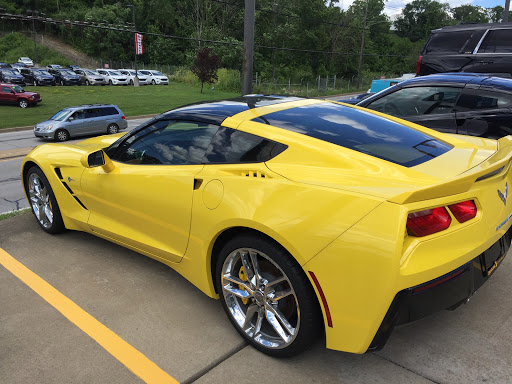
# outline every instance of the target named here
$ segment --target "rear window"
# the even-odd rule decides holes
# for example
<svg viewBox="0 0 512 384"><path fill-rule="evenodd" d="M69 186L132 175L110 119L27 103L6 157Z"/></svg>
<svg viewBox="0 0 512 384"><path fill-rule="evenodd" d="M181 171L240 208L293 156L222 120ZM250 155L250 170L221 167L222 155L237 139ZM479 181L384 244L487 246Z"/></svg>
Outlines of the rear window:
<svg viewBox="0 0 512 384"><path fill-rule="evenodd" d="M452 146L423 133L385 118L352 108L332 103L322 103L314 105L294 108L267 114L254 120L312 137L407 167L411 167L425 162L443 154L450 150Z"/></svg>
<svg viewBox="0 0 512 384"><path fill-rule="evenodd" d="M119 113L116 108L112 107L106 107L104 108L100 108L100 115L102 116L106 116L119 114Z"/></svg>
<svg viewBox="0 0 512 384"><path fill-rule="evenodd" d="M486 30L465 30L463 31L457 31L434 33L430 38L424 50L423 54L444 54L448 53L457 54L468 54L473 52L476 46Z"/></svg>

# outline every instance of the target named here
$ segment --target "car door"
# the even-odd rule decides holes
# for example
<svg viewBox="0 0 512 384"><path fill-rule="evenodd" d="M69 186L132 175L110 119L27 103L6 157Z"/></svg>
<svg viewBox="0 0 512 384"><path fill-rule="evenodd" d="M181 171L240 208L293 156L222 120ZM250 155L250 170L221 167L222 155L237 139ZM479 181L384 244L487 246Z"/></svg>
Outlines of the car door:
<svg viewBox="0 0 512 384"><path fill-rule="evenodd" d="M116 169L107 174L102 167L85 169L81 181L85 205L90 212L89 224L92 230L99 235L141 250L155 257L178 263L185 253L188 245L194 184L194 179L204 166L201 161L211 140L218 129L216 125L187 121L159 120L131 134L115 149L108 150Z"/></svg>
<svg viewBox="0 0 512 384"><path fill-rule="evenodd" d="M442 132L451 133L456 133L457 129L455 118L455 104L462 90L462 84L460 87L452 86L420 86L403 88L399 88L394 92L386 94L365 106L367 108L381 112L407 120Z"/></svg>
<svg viewBox="0 0 512 384"><path fill-rule="evenodd" d="M512 94L483 86L470 85L464 89L456 105L456 122L459 133L474 136L497 138L512 134Z"/></svg>
<svg viewBox="0 0 512 384"><path fill-rule="evenodd" d="M84 110L76 110L71 116L67 118L66 128L71 136L72 137L82 136L88 134L87 127L87 122L86 115Z"/></svg>
<svg viewBox="0 0 512 384"><path fill-rule="evenodd" d="M480 45L477 49L472 63L464 68L465 72L487 73L498 74L512 74L512 29L496 29L487 31Z"/></svg>
<svg viewBox="0 0 512 384"><path fill-rule="evenodd" d="M2 86L1 89L0 100L4 103L11 104L15 104L17 103L17 99L16 95L14 91L11 87L6 86Z"/></svg>

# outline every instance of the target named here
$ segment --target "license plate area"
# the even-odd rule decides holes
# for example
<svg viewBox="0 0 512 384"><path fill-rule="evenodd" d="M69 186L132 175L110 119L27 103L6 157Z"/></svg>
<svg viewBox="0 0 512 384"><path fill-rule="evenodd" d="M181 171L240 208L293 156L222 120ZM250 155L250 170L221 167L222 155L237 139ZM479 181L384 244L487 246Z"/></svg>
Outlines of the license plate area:
<svg viewBox="0 0 512 384"><path fill-rule="evenodd" d="M480 256L481 269L484 277L488 277L495 271L506 255L510 247L511 241L511 232L509 229L506 234L490 247L487 251L483 252Z"/></svg>

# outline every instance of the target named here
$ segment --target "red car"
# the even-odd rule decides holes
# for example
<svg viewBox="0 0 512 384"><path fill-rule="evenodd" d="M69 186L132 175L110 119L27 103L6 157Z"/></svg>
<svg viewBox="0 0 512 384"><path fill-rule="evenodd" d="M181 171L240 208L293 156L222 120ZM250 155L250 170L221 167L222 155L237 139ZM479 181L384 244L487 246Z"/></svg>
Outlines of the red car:
<svg viewBox="0 0 512 384"><path fill-rule="evenodd" d="M24 90L21 86L12 84L0 83L0 103L5 104L13 104L18 105L22 108L26 108L30 105L35 105L42 101L40 94L33 92L28 92Z"/></svg>

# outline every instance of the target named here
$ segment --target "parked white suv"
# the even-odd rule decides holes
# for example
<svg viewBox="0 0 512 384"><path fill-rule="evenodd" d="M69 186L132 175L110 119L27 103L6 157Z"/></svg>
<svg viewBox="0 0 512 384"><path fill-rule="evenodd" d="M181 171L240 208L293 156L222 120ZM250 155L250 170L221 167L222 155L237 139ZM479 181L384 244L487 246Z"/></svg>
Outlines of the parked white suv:
<svg viewBox="0 0 512 384"><path fill-rule="evenodd" d="M159 84L168 85L169 83L169 79L162 73L158 71L154 70L139 70L138 72L148 78L148 83L154 84L152 85Z"/></svg>
<svg viewBox="0 0 512 384"><path fill-rule="evenodd" d="M104 79L109 85L128 85L129 81L127 77L120 72L116 70L110 69L96 69L96 70Z"/></svg>
<svg viewBox="0 0 512 384"><path fill-rule="evenodd" d="M20 63L24 64L28 67L33 67L34 65L33 61L30 58L26 57L21 57L18 59L18 63Z"/></svg>
<svg viewBox="0 0 512 384"><path fill-rule="evenodd" d="M130 86L131 85L133 85L135 76L136 74L135 70L131 69L118 69L119 72L128 78ZM137 71L138 73L139 84L141 85L145 85L150 84L150 81L149 81L147 76L141 74L141 71Z"/></svg>

